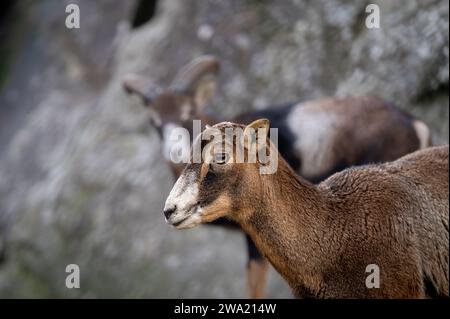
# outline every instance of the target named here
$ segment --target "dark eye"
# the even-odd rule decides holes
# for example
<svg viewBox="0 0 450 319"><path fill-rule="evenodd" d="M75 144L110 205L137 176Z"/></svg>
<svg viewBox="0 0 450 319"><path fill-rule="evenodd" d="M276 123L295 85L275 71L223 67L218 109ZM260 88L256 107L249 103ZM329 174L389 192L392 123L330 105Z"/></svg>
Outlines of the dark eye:
<svg viewBox="0 0 450 319"><path fill-rule="evenodd" d="M214 163L219 165L224 164L228 161L228 154L224 153L214 154Z"/></svg>

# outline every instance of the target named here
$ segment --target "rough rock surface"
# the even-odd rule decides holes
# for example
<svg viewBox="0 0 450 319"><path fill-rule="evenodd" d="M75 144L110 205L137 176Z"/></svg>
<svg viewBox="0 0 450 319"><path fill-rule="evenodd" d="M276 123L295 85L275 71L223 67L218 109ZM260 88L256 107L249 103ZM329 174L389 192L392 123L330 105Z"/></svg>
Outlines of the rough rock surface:
<svg viewBox="0 0 450 319"><path fill-rule="evenodd" d="M15 51L6 68L0 67L0 139L2 146L0 157L0 297L245 297L244 278L245 253L243 236L236 232L205 226L180 233L167 227L161 215L163 202L173 182L171 174L160 153L158 138L137 98L127 96L121 88L120 79L126 72L137 72L165 85L183 64L200 54L213 53L223 60L218 93L211 108L225 118L243 111L291 101L334 95L374 94L388 99L425 120L442 140L448 141L449 1L426 0L378 1L381 11L381 29L367 29L364 24L366 2L337 0L319 1L259 1L225 0L187 1L167 0L158 2L156 16L135 30L129 26L137 3L129 1L77 1L81 10L81 30L67 30L64 25L66 2L47 0L14 9L20 17L11 24L11 33L7 39ZM72 263L79 264L81 272L81 289L65 288L65 266ZM268 297L290 297L290 291L273 270L269 285Z"/></svg>

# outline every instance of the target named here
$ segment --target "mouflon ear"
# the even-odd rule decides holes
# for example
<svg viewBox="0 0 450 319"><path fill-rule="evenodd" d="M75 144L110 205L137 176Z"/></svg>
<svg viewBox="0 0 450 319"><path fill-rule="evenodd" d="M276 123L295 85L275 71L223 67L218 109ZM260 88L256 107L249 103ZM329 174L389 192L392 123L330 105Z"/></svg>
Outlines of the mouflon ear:
<svg viewBox="0 0 450 319"><path fill-rule="evenodd" d="M217 77L220 67L220 61L215 57L210 55L207 55L196 58L184 67L181 70L175 77L171 85L171 89L181 91L192 96L195 102L196 112L198 113L202 112L204 108L212 99L216 90L217 84Z"/></svg>
<svg viewBox="0 0 450 319"><path fill-rule="evenodd" d="M245 127L243 135L244 141L244 146L250 149L255 146L258 151L266 146L266 143L269 132L270 123L268 119L258 119L251 123Z"/></svg>
<svg viewBox="0 0 450 319"><path fill-rule="evenodd" d="M157 95L159 95L162 91L162 89L148 79L142 76L135 74L128 74L123 77L122 82L124 89L130 94L135 94L142 98L144 102L147 106L150 105Z"/></svg>

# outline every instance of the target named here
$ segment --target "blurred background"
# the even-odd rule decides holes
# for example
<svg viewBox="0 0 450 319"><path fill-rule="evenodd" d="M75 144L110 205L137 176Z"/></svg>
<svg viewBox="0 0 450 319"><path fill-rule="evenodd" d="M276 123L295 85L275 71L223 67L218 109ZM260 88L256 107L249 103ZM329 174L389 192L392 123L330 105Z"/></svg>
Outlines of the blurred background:
<svg viewBox="0 0 450 319"><path fill-rule="evenodd" d="M121 77L129 71L144 75L165 86L183 65L201 54L214 54L222 60L218 91L210 109L227 118L250 109L259 109L288 102L331 96L372 94L394 102L430 125L438 139L448 143L449 121L449 4L447 0L400 0L396 1L292 0L277 1L261 0L95 0L64 1L54 0L7 0L0 5L0 297L110 297L245 298L246 244L242 234L224 229L204 226L188 231L176 231L167 226L162 216L163 203L174 181L170 169L162 157L158 138L139 99L123 92ZM272 269L267 297L291 298L290 290ZM366 7L370 3L379 4L381 16L381 29L369 29L365 27ZM80 29L67 29L65 6L74 2L80 7ZM80 289L66 289L67 264L79 264L81 277Z"/></svg>

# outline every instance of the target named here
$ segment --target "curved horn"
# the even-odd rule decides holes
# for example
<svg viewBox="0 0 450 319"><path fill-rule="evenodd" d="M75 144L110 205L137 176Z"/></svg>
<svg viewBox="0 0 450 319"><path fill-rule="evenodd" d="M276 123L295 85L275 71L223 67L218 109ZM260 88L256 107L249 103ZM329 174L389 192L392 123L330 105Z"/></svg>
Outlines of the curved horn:
<svg viewBox="0 0 450 319"><path fill-rule="evenodd" d="M150 80L138 75L134 74L126 74L122 80L123 88L130 94L136 94L141 97L144 101L144 103L148 104L152 102L157 95L160 94L161 90L158 86L151 82Z"/></svg>
<svg viewBox="0 0 450 319"><path fill-rule="evenodd" d="M204 76L208 74L216 75L218 72L220 67L220 63L218 59L211 55L205 55L197 58L192 61L183 67L180 71L176 76L171 85L171 88L174 89L186 92L192 91L199 80Z"/></svg>

